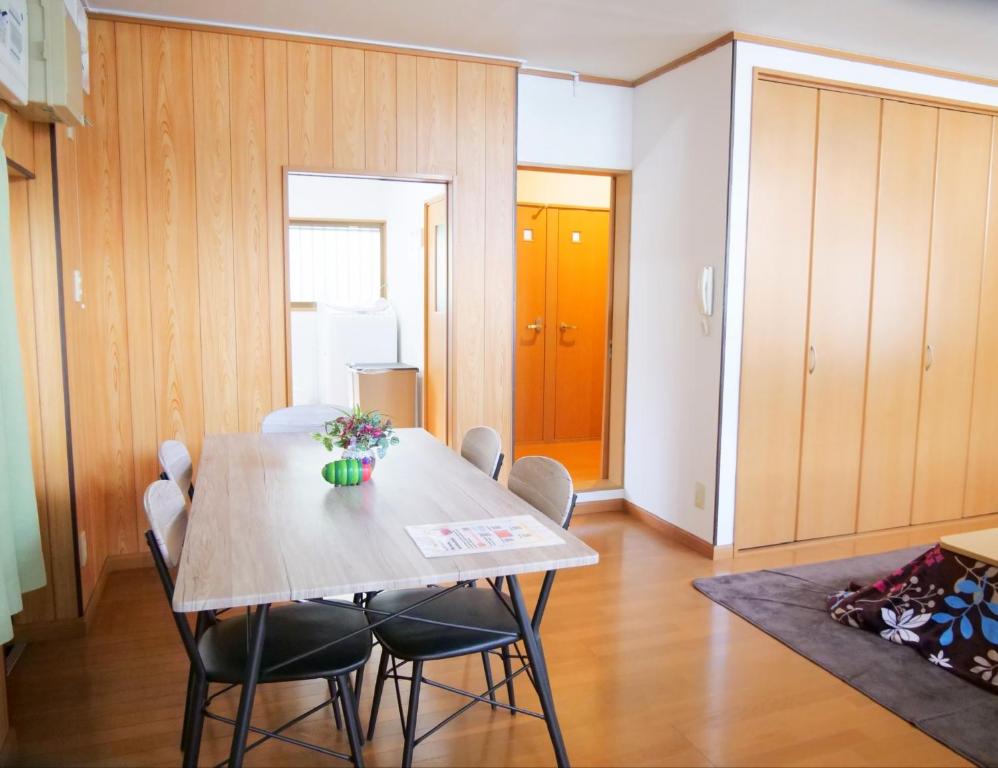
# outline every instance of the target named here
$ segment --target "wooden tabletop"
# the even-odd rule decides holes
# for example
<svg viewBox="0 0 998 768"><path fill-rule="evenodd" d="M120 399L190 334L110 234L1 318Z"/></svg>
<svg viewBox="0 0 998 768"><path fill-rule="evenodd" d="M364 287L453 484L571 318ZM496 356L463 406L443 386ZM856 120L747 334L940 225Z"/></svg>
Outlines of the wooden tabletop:
<svg viewBox="0 0 998 768"><path fill-rule="evenodd" d="M998 566L998 528L982 530L944 536L939 540L943 549L967 556L990 565Z"/></svg>
<svg viewBox="0 0 998 768"><path fill-rule="evenodd" d="M378 590L424 586L430 584L596 564L598 554L421 429L399 429L400 444L377 462L371 481L356 487L332 487L319 474L323 465L336 457L305 434L240 434L208 435L203 447L192 508L173 599L175 610L189 612ZM425 559L404 528L408 525L466 521L530 513L563 540L556 546Z"/></svg>

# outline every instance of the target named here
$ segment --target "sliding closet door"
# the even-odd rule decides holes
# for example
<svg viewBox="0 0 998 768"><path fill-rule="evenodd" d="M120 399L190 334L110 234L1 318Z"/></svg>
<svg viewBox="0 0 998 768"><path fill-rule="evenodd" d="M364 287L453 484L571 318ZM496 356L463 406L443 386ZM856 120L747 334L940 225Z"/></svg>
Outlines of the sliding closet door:
<svg viewBox="0 0 998 768"><path fill-rule="evenodd" d="M816 159L807 368L802 437L797 539L807 539L855 532L858 489L876 202L881 101L877 98L821 90L819 98L818 142Z"/></svg>
<svg viewBox="0 0 998 768"><path fill-rule="evenodd" d="M985 259L982 277L970 443L964 516L998 513L998 118L992 118L992 144L991 153L990 202Z"/></svg>
<svg viewBox="0 0 998 768"><path fill-rule="evenodd" d="M923 371L912 523L920 523L957 518L962 514L967 464L982 261L984 249L992 127L991 117L952 110L940 110L939 126Z"/></svg>
<svg viewBox="0 0 998 768"><path fill-rule="evenodd" d="M861 477L857 530L868 531L908 525L910 521L914 472L922 355L938 109L893 101L884 101L881 131L880 175L877 208L877 225Z"/></svg>
<svg viewBox="0 0 998 768"><path fill-rule="evenodd" d="M808 286L817 96L816 89L759 81L754 86L745 299L736 495L736 542L739 549L794 540L795 531Z"/></svg>

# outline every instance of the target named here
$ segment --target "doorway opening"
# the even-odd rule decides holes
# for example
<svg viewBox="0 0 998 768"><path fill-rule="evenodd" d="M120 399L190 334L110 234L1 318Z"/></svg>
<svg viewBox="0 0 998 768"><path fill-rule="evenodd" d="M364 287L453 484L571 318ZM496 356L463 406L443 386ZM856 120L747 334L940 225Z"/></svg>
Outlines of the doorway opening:
<svg viewBox="0 0 998 768"><path fill-rule="evenodd" d="M615 243L620 232L617 197L629 183L629 175L622 185L613 173L581 173L522 167L517 173L515 395L514 456L547 455L563 463L569 471L577 488L587 490L620 486L622 478L622 450L615 450L618 436L622 446L623 367L614 363L613 355L625 349L615 337L624 334L614 315L626 323L626 302L615 296L615 283L621 288Z"/></svg>
<svg viewBox="0 0 998 768"><path fill-rule="evenodd" d="M293 171L287 174L287 267L289 387L291 405L325 404L347 409L355 407L383 412L398 427L425 427L442 440L447 438L449 275L448 183L444 182L344 175Z"/></svg>

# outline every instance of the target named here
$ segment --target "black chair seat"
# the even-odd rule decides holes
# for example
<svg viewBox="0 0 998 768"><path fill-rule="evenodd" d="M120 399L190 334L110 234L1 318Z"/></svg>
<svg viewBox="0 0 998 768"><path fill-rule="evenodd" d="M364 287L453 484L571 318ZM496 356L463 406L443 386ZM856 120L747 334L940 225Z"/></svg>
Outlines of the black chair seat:
<svg viewBox="0 0 998 768"><path fill-rule="evenodd" d="M269 674L265 671L271 666L361 629L366 629L367 623L362 611L310 603L293 603L273 607L267 616L260 683L268 683L333 677L354 670L366 663L371 651L371 632L362 631L349 639L283 667ZM204 662L209 682L242 683L250 634L247 614L225 618L209 628L199 642L199 650Z"/></svg>
<svg viewBox="0 0 998 768"><path fill-rule="evenodd" d="M513 642L519 634L519 627L506 596L501 598L490 588L458 588L405 615L505 632L505 636L489 631L458 629L408 620L404 616L385 622L373 631L383 646L395 657L406 660L421 661L441 659L500 648ZM368 607L377 611L398 612L430 596L431 589L421 588L380 593L369 601ZM374 622L384 617L371 613L368 618Z"/></svg>

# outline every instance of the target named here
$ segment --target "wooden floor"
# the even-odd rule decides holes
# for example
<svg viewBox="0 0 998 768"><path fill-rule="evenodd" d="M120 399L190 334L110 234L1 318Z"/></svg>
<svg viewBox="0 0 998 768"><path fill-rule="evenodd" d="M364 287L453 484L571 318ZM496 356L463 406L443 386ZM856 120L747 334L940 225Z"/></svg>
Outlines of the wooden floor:
<svg viewBox="0 0 998 768"><path fill-rule="evenodd" d="M695 591L689 582L700 575L824 560L915 544L910 533L751 555L713 563L666 540L626 515L607 513L578 516L572 529L602 554L599 566L563 572L556 581L543 631L559 713L570 756L575 765L827 765L965 765L959 757L818 667ZM187 665L160 588L151 569L112 574L89 637L30 646L8 682L13 729L0 763L19 765L176 765ZM554 763L543 722L477 706L418 747L414 759L420 765L544 765ZM254 714L257 724L275 725L323 699L324 683L313 682L261 688ZM401 749L400 727L389 698L374 740L365 748L368 765L398 766ZM247 766L337 764L335 760L272 742L247 755ZM471 662L427 664L427 675L471 688L483 687L478 659ZM288 733L342 749L345 743L326 710ZM228 728L208 722L201 763L211 766L227 757ZM419 719L421 731L457 703L447 692L425 691ZM536 702L524 680L517 688L523 701ZM360 707L366 724L370 699L369 684ZM221 709L234 709L232 695Z"/></svg>
<svg viewBox="0 0 998 768"><path fill-rule="evenodd" d="M541 455L556 459L567 468L573 479L576 490L588 490L603 478L602 463L602 440L583 440L576 441L527 442L515 444L515 459L529 455Z"/></svg>

